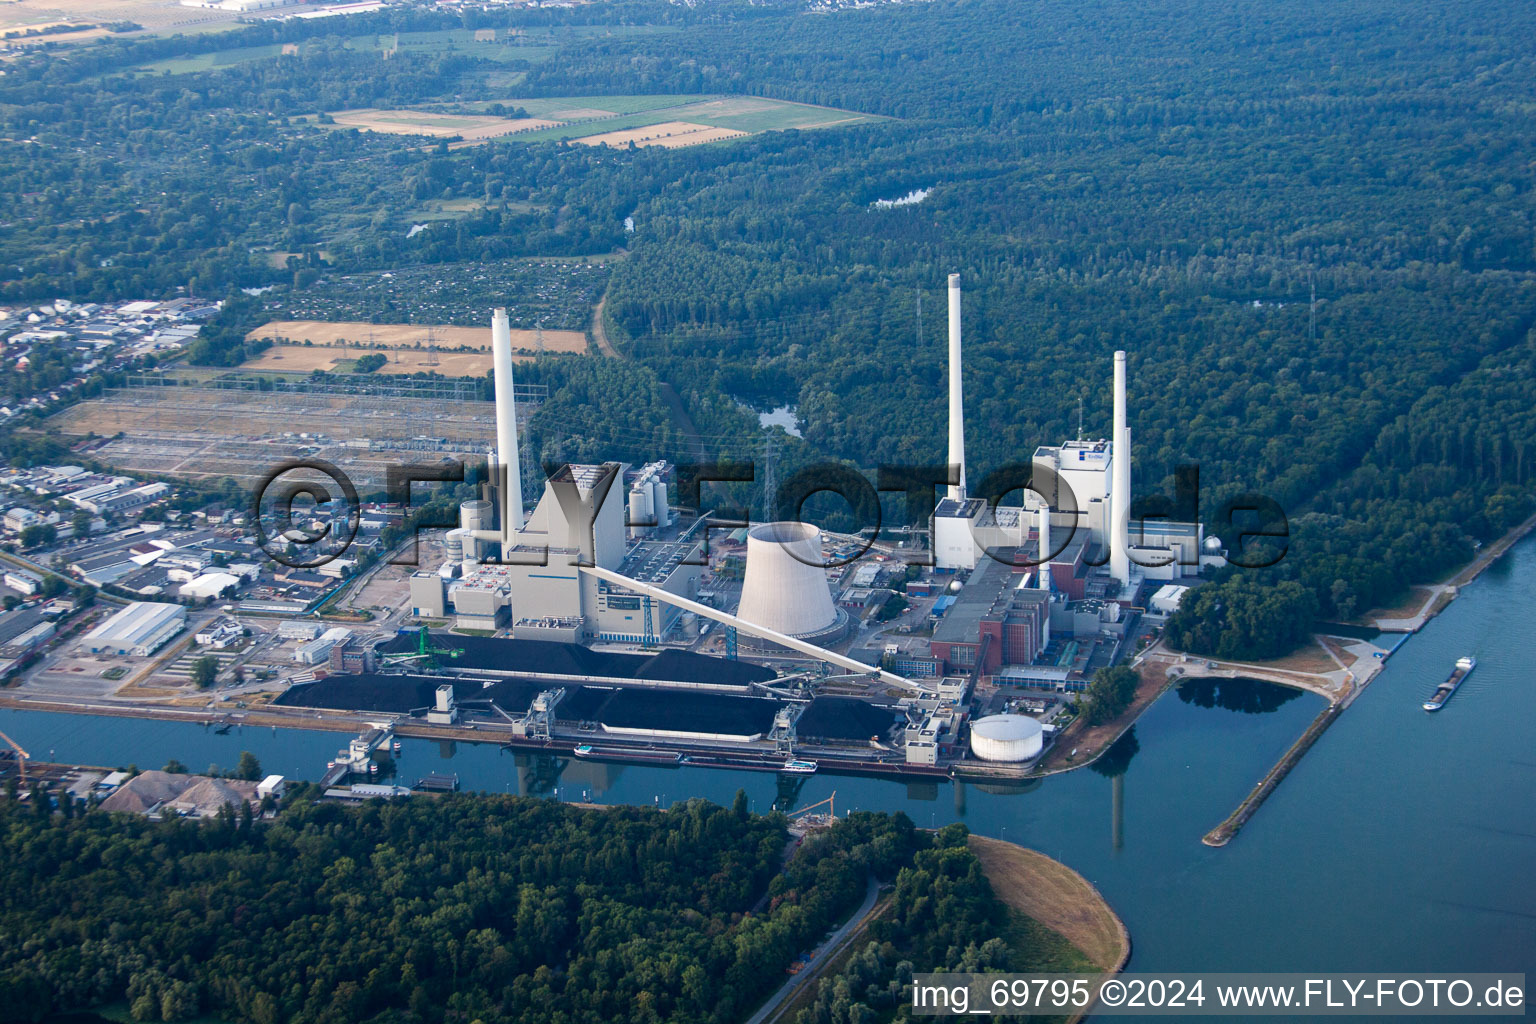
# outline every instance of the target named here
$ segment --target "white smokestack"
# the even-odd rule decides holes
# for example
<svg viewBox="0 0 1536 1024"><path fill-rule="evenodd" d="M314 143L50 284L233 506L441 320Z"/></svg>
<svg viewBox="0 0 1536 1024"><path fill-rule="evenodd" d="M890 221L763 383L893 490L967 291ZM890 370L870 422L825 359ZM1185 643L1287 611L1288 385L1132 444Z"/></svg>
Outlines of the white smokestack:
<svg viewBox="0 0 1536 1024"><path fill-rule="evenodd" d="M496 308L493 313L492 342L497 434L496 466L505 468L505 486L501 486L501 477L496 478L500 497L503 545L510 546L512 534L523 529L523 519L519 453L514 392L513 365L508 317L504 308Z"/></svg>
<svg viewBox="0 0 1536 1024"><path fill-rule="evenodd" d="M1038 512L1038 556L1040 563L1038 567L1038 586L1040 590L1048 592L1051 590L1051 578L1049 560L1051 549L1050 524L1050 504L1042 504Z"/></svg>
<svg viewBox="0 0 1536 1024"><path fill-rule="evenodd" d="M949 346L948 357L949 401L949 435L948 464L960 466L958 485L948 487L948 497L963 501L967 495L965 469L961 339L961 288L959 274L950 274L948 280Z"/></svg>
<svg viewBox="0 0 1536 1024"><path fill-rule="evenodd" d="M1109 531L1110 555L1110 575L1123 584L1128 583L1130 578L1128 539L1131 469L1130 434L1127 422L1126 369L1126 354L1123 350L1114 352L1114 395L1111 500Z"/></svg>

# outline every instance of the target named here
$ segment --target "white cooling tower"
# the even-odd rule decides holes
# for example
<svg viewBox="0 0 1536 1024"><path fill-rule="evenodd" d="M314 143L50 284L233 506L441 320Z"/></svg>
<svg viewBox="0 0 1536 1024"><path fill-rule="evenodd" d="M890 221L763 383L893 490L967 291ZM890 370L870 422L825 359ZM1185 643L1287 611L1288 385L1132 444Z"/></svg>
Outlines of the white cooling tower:
<svg viewBox="0 0 1536 1024"><path fill-rule="evenodd" d="M809 637L836 627L840 620L824 575L819 532L813 525L796 522L775 522L756 526L748 533L747 558L742 596L737 616L745 621L796 637Z"/></svg>

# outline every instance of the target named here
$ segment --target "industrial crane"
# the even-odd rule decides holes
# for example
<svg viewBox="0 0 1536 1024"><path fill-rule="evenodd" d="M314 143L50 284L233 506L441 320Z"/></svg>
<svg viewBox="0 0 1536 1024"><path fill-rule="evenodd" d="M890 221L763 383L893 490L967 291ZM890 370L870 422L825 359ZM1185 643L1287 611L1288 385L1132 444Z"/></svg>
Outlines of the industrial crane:
<svg viewBox="0 0 1536 1024"><path fill-rule="evenodd" d="M0 732L0 737L14 752L18 767L21 785L25 785L26 779L26 762L32 756L4 732Z"/></svg>
<svg viewBox="0 0 1536 1024"><path fill-rule="evenodd" d="M837 793L833 791L829 797L791 812L786 816L792 819L796 819L825 804L828 805L828 811L825 817L830 820L835 820L835 806L834 801Z"/></svg>
<svg viewBox="0 0 1536 1024"><path fill-rule="evenodd" d="M437 647L430 644L428 630L424 628L417 631L417 650L413 653L407 653L385 655L382 660L384 664L401 664L422 659L426 665L434 669L439 668L438 657L443 656L456 659L464 653L462 649Z"/></svg>

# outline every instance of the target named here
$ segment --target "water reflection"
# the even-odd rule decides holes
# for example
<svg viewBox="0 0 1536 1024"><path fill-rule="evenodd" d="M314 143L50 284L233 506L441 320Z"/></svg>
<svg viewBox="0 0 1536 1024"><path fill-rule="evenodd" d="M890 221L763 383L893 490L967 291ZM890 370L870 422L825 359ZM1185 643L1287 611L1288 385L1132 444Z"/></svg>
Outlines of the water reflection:
<svg viewBox="0 0 1536 1024"><path fill-rule="evenodd" d="M1253 714L1273 713L1285 704L1300 697L1304 691L1261 680L1240 677L1234 678L1205 677L1188 679L1180 683L1176 691L1180 701L1204 708L1216 708Z"/></svg>
<svg viewBox="0 0 1536 1024"><path fill-rule="evenodd" d="M1091 770L1098 774L1110 777L1112 781L1111 822L1112 849L1119 852L1124 846L1124 777L1140 748L1134 725L1121 735L1101 757L1090 765Z"/></svg>

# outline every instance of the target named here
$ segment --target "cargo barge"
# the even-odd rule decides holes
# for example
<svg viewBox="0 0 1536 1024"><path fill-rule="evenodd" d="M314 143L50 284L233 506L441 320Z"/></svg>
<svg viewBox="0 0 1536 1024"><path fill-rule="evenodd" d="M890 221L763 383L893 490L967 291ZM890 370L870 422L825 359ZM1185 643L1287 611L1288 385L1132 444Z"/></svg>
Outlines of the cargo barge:
<svg viewBox="0 0 1536 1024"><path fill-rule="evenodd" d="M1477 665L1475 657L1467 656L1458 660L1450 677L1440 685L1423 705L1424 710L1431 712L1441 709Z"/></svg>
<svg viewBox="0 0 1536 1024"><path fill-rule="evenodd" d="M574 747L572 752L575 757L588 760L640 764L667 767L675 767L683 764L686 758L680 753L637 748L599 747L588 744L581 744Z"/></svg>

